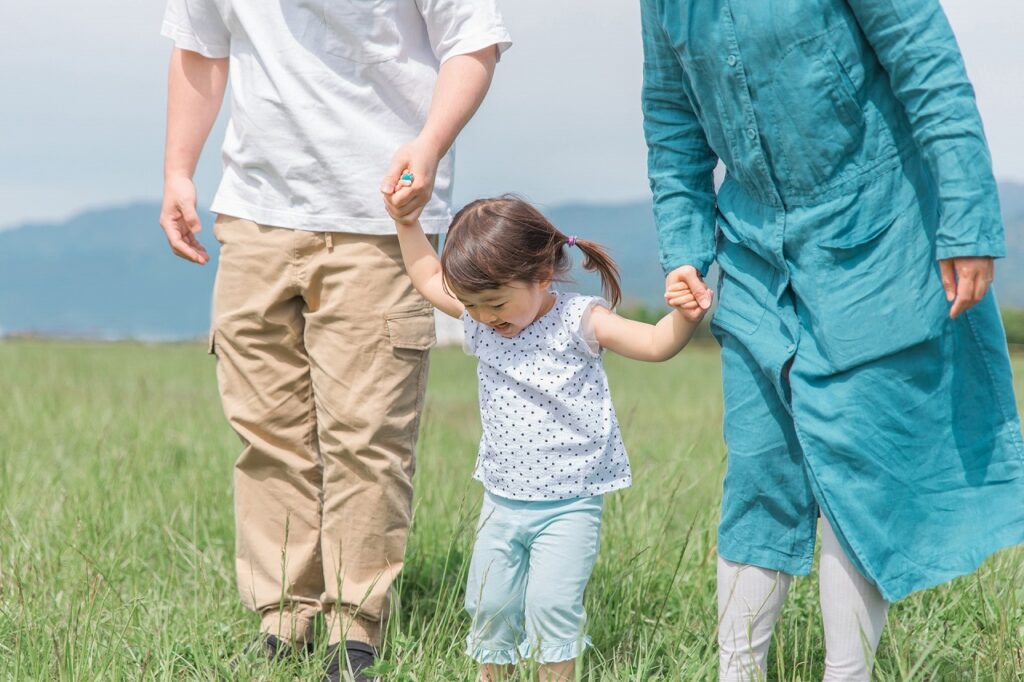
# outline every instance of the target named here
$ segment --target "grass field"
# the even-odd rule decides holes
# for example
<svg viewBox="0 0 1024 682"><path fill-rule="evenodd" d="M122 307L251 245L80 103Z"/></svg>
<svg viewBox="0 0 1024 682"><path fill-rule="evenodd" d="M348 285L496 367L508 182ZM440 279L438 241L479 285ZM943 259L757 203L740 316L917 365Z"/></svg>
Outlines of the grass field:
<svg viewBox="0 0 1024 682"><path fill-rule="evenodd" d="M254 632L255 619L238 604L234 583L231 469L240 444L221 417L212 362L199 346L25 342L0 342L0 680L214 679ZM720 436L721 396L716 349L705 346L691 349L669 364L649 365L608 358L607 365L634 472L634 487L609 497L601 555L587 598L594 645L580 673L587 680L711 680L715 678L715 529L725 451ZM464 576L481 489L469 478L479 432L472 360L453 348L435 351L418 463L416 516L382 667L387 681L472 680L474 667L461 653L467 620L461 609ZM995 555L975 574L895 604L881 645L876 676L879 680L1024 680L1024 547ZM773 646L770 680L821 680L823 649L815 576L795 580ZM247 668L243 678L281 680L319 680L316 658L276 666ZM1024 395L1024 362L1015 360L1018 396Z"/></svg>

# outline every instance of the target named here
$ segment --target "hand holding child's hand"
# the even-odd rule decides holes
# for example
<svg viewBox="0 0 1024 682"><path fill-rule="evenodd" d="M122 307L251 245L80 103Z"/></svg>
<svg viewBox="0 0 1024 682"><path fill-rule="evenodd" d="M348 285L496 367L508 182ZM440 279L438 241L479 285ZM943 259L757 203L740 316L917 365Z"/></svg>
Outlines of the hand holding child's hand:
<svg viewBox="0 0 1024 682"><path fill-rule="evenodd" d="M714 292L707 288L699 272L692 266L686 265L674 270L667 275L665 297L667 303L680 311L686 319L692 322L700 322L710 308Z"/></svg>
<svg viewBox="0 0 1024 682"><path fill-rule="evenodd" d="M399 149L393 157L390 168L382 182L381 189L388 212L398 224L410 225L416 222L432 195L436 172L441 155L440 151L425 141L418 138Z"/></svg>

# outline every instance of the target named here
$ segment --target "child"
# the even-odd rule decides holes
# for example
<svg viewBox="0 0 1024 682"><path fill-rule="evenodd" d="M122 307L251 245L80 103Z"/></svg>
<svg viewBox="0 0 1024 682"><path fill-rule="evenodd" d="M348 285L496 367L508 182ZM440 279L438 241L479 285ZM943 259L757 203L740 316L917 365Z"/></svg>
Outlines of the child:
<svg viewBox="0 0 1024 682"><path fill-rule="evenodd" d="M583 594L598 552L603 495L630 485L630 472L601 361L602 348L637 360L664 361L676 355L690 339L696 326L678 308L653 325L624 319L610 310L621 299L616 267L600 245L561 234L537 209L517 198L508 196L471 202L454 217L440 260L418 223L396 218L403 259L414 285L434 306L464 322L466 351L479 358L478 375L483 433L474 476L486 489L470 570L466 606L473 618L467 653L481 664L480 680L501 680L516 662L529 658L540 664L542 680L574 679L574 661L589 641L584 632ZM567 275L573 245L585 253L584 269L598 272L611 305L599 298L553 291L549 286ZM701 307L693 300L678 305L699 322Z"/></svg>

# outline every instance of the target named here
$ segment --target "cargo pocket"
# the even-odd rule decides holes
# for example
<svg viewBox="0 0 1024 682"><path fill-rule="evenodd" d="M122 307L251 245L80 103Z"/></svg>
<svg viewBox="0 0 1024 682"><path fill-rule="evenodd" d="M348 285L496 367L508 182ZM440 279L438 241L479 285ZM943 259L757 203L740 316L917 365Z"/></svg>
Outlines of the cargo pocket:
<svg viewBox="0 0 1024 682"><path fill-rule="evenodd" d="M426 308L420 307L415 309L394 311L386 314L386 322L387 330L392 348L416 351L425 351L431 348L436 342L435 324L433 308Z"/></svg>

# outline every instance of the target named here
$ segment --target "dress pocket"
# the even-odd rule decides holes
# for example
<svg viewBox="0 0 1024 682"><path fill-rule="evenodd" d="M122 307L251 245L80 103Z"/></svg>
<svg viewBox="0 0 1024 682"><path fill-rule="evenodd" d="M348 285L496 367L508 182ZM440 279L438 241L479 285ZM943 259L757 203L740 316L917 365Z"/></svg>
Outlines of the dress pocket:
<svg viewBox="0 0 1024 682"><path fill-rule="evenodd" d="M397 3L393 0L322 0L326 32L324 49L329 54L352 62L368 64L384 62L398 57L400 44L396 16Z"/></svg>
<svg viewBox="0 0 1024 682"><path fill-rule="evenodd" d="M796 43L778 60L772 81L774 125L768 133L770 146L781 152L782 162L786 166L785 183L799 193L809 193L835 181L863 142L865 129L864 113L853 83L829 45L830 32L826 32Z"/></svg>
<svg viewBox="0 0 1024 682"><path fill-rule="evenodd" d="M832 367L839 372L897 352L938 336L943 332L949 314L928 229L917 203L892 215L864 216L811 247L798 296L804 303L819 347Z"/></svg>
<svg viewBox="0 0 1024 682"><path fill-rule="evenodd" d="M758 255L728 235L727 231L723 230L720 221L717 260L720 270L718 301L711 323L713 327L739 335L750 335L758 330L766 313L767 300L774 287L778 272Z"/></svg>
<svg viewBox="0 0 1024 682"><path fill-rule="evenodd" d="M386 322L387 330L392 347L406 350L425 351L435 345L436 341L434 312L432 308L419 307L414 309L400 310L389 312L386 316Z"/></svg>

